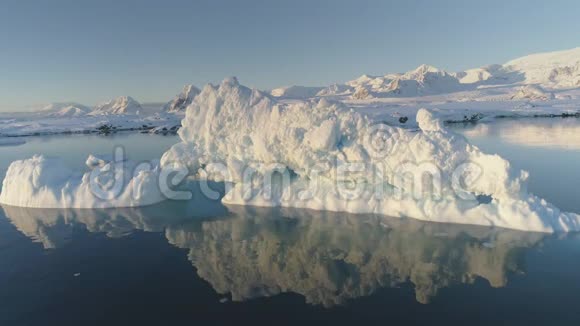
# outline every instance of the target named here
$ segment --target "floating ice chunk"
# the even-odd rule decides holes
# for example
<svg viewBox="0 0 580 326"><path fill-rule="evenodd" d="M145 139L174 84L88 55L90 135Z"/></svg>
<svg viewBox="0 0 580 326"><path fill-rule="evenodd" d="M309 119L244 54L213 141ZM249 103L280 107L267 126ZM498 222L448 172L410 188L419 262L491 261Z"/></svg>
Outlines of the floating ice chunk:
<svg viewBox="0 0 580 326"><path fill-rule="evenodd" d="M417 113L416 119L420 129L423 131L439 131L444 130L441 121L436 118L432 113L424 109L420 109Z"/></svg>
<svg viewBox="0 0 580 326"><path fill-rule="evenodd" d="M210 166L212 171L205 176L216 175L215 163L223 164L226 176L213 177L217 180L229 180L237 183L222 201L231 204L262 206L285 206L357 213L371 213L414 218L430 221L485 225L533 231L548 232L578 230L580 226L580 217L573 213L564 213L552 205L527 192L527 172L512 168L509 162L498 156L485 154L462 137L445 129L440 121L429 111L422 109L417 112L417 120L420 130L415 132L382 124L378 125L338 103L323 100L319 102L281 103L258 91L241 86L237 81L229 79L218 86L206 86L187 110L183 125L179 132L182 141L165 154L163 162L183 160L183 164L200 169ZM244 180L243 168L252 171L250 180ZM492 199L483 204L477 199L483 195ZM426 175L433 182L425 182Z"/></svg>
<svg viewBox="0 0 580 326"><path fill-rule="evenodd" d="M60 160L37 155L32 158L13 162L8 169L0 196L0 203L14 206L44 208L98 208L143 206L156 203L166 199L161 193L158 186L159 164L155 162L139 165L126 161L108 162L91 155L87 160L87 165L93 167L92 171L82 174L71 170Z"/></svg>

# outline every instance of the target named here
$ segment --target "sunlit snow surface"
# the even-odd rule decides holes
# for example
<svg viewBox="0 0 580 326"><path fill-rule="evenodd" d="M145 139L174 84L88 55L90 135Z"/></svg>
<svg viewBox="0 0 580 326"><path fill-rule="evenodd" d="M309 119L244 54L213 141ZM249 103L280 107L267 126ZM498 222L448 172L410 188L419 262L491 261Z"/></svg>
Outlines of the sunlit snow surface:
<svg viewBox="0 0 580 326"><path fill-rule="evenodd" d="M231 182L233 186L221 201L228 204L293 207L356 213L371 213L439 222L485 225L524 230L547 232L579 230L579 215L564 212L527 191L527 173L513 168L509 162L496 155L487 155L468 143L465 138L443 128L441 121L428 110L419 110L416 117L419 130L404 129L376 122L338 102L324 100L291 102L279 101L264 93L241 86L235 78L225 79L219 86L207 85L188 108L179 133L181 141L164 154L159 165L154 163L136 168L128 162L104 162L89 160L91 170L83 175L63 168L60 163L41 157L15 162L8 169L0 199L3 204L29 207L80 208L140 206L164 200L157 181L164 172L187 168L195 178ZM101 169L115 170L120 165L124 173L121 186L96 197L92 188L96 177L98 185L106 186L111 180L99 173ZM425 183L424 174L431 177Z"/></svg>

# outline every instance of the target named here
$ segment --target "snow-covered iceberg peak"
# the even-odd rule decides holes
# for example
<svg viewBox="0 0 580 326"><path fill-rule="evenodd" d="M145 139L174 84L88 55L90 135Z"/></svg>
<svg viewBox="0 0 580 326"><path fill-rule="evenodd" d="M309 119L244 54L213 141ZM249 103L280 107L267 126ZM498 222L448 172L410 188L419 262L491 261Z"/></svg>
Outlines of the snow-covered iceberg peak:
<svg viewBox="0 0 580 326"><path fill-rule="evenodd" d="M167 103L164 107L164 111L173 113L178 112L183 112L192 102L195 96L196 96L201 92L198 88L192 85L185 85L181 93L177 95L174 99Z"/></svg>
<svg viewBox="0 0 580 326"><path fill-rule="evenodd" d="M204 178L232 181L235 185L223 199L225 203L262 206L287 206L358 213L372 213L442 222L487 225L526 230L547 232L577 230L580 226L580 217L572 213L562 213L557 208L527 192L527 172L514 169L509 162L496 155L486 155L462 137L449 131L427 110L419 110L417 118L421 131L412 131L376 123L340 104L321 100L317 102L280 103L263 93L240 85L235 79L227 79L218 86L207 85L189 107L179 133L182 142L173 146L162 158L162 166L184 164Z"/></svg>
<svg viewBox="0 0 580 326"><path fill-rule="evenodd" d="M136 100L129 96L122 96L109 101L98 105L93 109L92 114L139 114L142 109L141 105Z"/></svg>

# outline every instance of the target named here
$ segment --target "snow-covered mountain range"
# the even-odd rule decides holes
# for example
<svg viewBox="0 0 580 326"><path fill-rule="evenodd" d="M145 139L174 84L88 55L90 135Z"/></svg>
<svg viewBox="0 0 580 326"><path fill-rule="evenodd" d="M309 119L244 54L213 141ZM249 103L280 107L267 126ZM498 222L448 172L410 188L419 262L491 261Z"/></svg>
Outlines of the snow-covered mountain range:
<svg viewBox="0 0 580 326"><path fill-rule="evenodd" d="M304 99L324 97L352 100L368 100L384 98L413 98L462 92L473 92L465 97L474 100L480 100L503 92L503 96L493 100L547 100L554 99L554 91L580 88L580 47L568 50L534 54L518 58L503 64L497 64L455 72L448 72L429 65L423 64L412 70L404 73L389 73L379 76L364 75L341 84L334 84L324 87L314 87L294 85L272 89L269 93L273 97L283 99ZM130 96L122 96L91 108L77 103L53 103L39 110L41 115L53 117L77 117L85 115L135 115L143 112L143 106ZM186 85L176 97L154 111L176 114L182 114L202 90L193 85Z"/></svg>
<svg viewBox="0 0 580 326"><path fill-rule="evenodd" d="M92 110L88 107L77 103L71 102L67 102L63 103L52 103L40 109L39 112L41 114L48 115L52 117L66 117L81 116L86 114Z"/></svg>
<svg viewBox="0 0 580 326"><path fill-rule="evenodd" d="M416 97L483 89L491 85L514 86L513 93L520 93L522 85L531 85L543 91L547 91L580 87L580 47L575 49L530 55L512 60L502 65L493 65L456 72L449 72L424 64L406 73L389 73L382 76L363 75L353 80L340 84L334 84L324 88L316 87L292 86L276 89L271 92L274 97L295 98L306 98L318 96L341 96L359 100L363 99L389 97ZM524 94L513 94L514 99L529 98ZM548 95L537 97L549 99L553 96Z"/></svg>
<svg viewBox="0 0 580 326"><path fill-rule="evenodd" d="M580 87L580 47L570 50L550 52L531 55L512 60L503 65L500 72L514 78L516 82L520 81L526 84L538 84L548 88L560 89L563 88L575 88Z"/></svg>
<svg viewBox="0 0 580 326"><path fill-rule="evenodd" d="M90 114L128 114L139 114L142 109L141 104L129 96L121 96L104 103L100 104L93 108L92 112Z"/></svg>
<svg viewBox="0 0 580 326"><path fill-rule="evenodd" d="M324 87L290 86L277 88L265 93L270 98L284 103L316 101L322 98L341 102L373 119L395 125L416 127L415 115L420 108L432 109L440 119L447 122L473 121L510 116L580 116L578 105L580 98L580 47L569 50L529 55L502 64L491 65L458 72L448 72L425 64L405 73L390 73L380 76L364 75L341 84L334 84ZM0 135L25 135L93 131L102 126L112 126L120 130L146 130L163 133L177 130L188 106L193 104L202 90L192 85L186 85L174 98L164 104L158 103L141 104L130 96L121 96L91 108L75 102L53 103L34 112L0 113Z"/></svg>

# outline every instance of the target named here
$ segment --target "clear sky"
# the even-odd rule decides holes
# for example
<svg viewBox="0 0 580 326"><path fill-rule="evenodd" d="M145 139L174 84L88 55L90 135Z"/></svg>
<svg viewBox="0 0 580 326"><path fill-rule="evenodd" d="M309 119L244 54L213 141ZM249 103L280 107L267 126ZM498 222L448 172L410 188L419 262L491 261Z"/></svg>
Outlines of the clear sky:
<svg viewBox="0 0 580 326"><path fill-rule="evenodd" d="M395 1L336 0L332 1L300 0L277 1L237 0L188 1L172 0L111 1L51 0L1 0L0 5L0 110L12 110L35 104L63 101L75 101L90 105L121 95L131 95L141 102L164 102L174 96L185 84L192 83L199 86L234 75L244 84L263 89L292 84L323 85L352 79L364 73L377 74L410 70L422 62L453 71L504 61L531 53L580 47L580 1L481 0Z"/></svg>

